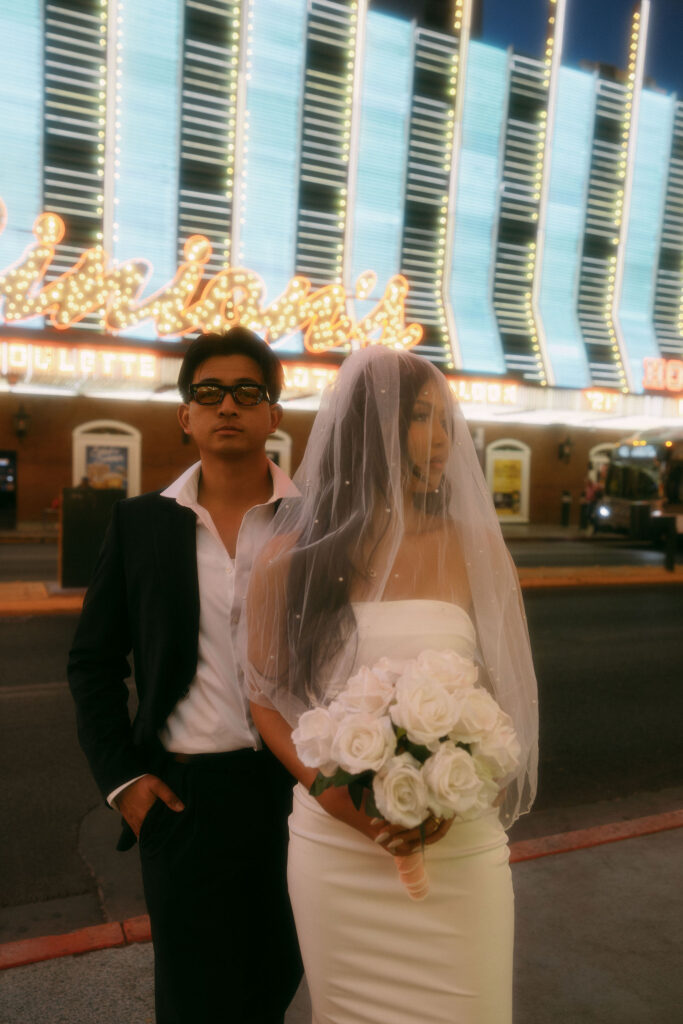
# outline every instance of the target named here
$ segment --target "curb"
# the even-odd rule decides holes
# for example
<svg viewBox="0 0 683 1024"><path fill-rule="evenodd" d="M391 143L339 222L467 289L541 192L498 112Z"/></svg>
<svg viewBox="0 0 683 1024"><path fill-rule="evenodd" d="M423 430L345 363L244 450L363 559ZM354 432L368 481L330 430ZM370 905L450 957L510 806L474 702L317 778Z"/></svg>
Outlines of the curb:
<svg viewBox="0 0 683 1024"><path fill-rule="evenodd" d="M9 536L5 534L0 534L0 545L11 544L57 544L59 540L59 535L55 532L54 534L34 534L22 533L17 536Z"/></svg>
<svg viewBox="0 0 683 1024"><path fill-rule="evenodd" d="M588 568L554 567L522 568L517 570L522 590L546 588L569 587L579 588L586 587L646 586L683 583L683 575L657 567L629 567L625 566L609 567Z"/></svg>
<svg viewBox="0 0 683 1024"><path fill-rule="evenodd" d="M150 923L147 914L122 921L88 927L71 933L22 940L0 944L0 970L23 966L48 960L151 941ZM519 863L553 855L575 852L610 843L641 837L683 827L683 809L650 816L516 842L510 845L510 864Z"/></svg>
<svg viewBox="0 0 683 1024"><path fill-rule="evenodd" d="M150 923L147 914L118 922L113 922L84 928L74 932L58 935L39 937L0 944L0 970L3 970L67 956L76 955L143 942L151 941Z"/></svg>
<svg viewBox="0 0 683 1024"><path fill-rule="evenodd" d="M521 568L517 570L522 590L565 588L672 585L683 583L683 573L670 572L658 567L608 567L537 567ZM49 594L47 583L29 585L42 588L43 595L21 597L21 584L0 583L0 618L80 614L85 593Z"/></svg>
<svg viewBox="0 0 683 1024"><path fill-rule="evenodd" d="M83 602L83 595L46 597L42 599L29 599L3 600L0 595L0 618L8 618L30 616L44 616L74 614L80 613Z"/></svg>
<svg viewBox="0 0 683 1024"><path fill-rule="evenodd" d="M592 848L601 845L644 836L683 827L683 809L624 821L527 840L519 841L510 845L510 863L518 863L551 855L568 853Z"/></svg>

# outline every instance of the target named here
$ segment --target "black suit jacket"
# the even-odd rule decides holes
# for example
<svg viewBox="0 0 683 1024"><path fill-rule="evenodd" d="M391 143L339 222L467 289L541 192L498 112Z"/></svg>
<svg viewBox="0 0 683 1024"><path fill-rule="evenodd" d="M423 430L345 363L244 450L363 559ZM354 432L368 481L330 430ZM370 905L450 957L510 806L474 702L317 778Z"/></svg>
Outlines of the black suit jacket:
<svg viewBox="0 0 683 1024"><path fill-rule="evenodd" d="M199 602L196 551L196 518L193 512L156 492L120 502L114 508L112 519L85 601L69 658L68 679L76 705L79 739L96 781L104 796L131 778L152 770L159 747L158 732L179 699L186 694L196 671L198 642ZM128 691L125 680L130 674L129 656L133 652L139 707L133 723L128 712Z"/></svg>

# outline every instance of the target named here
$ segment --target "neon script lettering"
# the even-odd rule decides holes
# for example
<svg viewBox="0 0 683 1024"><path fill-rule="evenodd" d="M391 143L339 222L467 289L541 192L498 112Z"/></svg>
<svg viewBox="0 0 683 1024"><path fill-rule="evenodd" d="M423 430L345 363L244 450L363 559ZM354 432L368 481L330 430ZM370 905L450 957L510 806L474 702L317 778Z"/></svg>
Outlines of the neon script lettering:
<svg viewBox="0 0 683 1024"><path fill-rule="evenodd" d="M264 282L253 270L230 267L206 279L203 272L212 252L209 240L201 235L193 235L184 243L183 260L172 280L146 299L142 294L153 269L147 260L136 259L113 265L101 245L85 250L73 267L49 283L44 280L57 246L65 234L64 221L57 214L43 212L32 227L35 240L18 261L0 272L0 322L12 323L44 315L57 330L64 330L93 313L102 317L102 330L116 333L152 320L159 338L179 337L195 331L221 331L240 323L263 335L270 343L302 330L305 350L316 355L331 350L380 344L404 350L418 345L423 333L421 325L405 323L405 301L409 284L401 274L391 277L379 302L367 315L356 321L348 312L346 291L340 283L314 289L309 278L293 276L282 295L266 304ZM354 289L355 299L367 299L376 284L376 274L370 270L359 276ZM0 198L0 233L6 225L6 209Z"/></svg>

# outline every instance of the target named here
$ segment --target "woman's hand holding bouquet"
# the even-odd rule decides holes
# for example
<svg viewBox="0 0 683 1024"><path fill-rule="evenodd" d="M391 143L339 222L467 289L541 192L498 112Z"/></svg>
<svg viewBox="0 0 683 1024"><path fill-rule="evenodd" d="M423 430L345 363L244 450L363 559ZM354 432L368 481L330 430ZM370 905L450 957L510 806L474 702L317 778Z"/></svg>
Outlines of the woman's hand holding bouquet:
<svg viewBox="0 0 683 1024"><path fill-rule="evenodd" d="M478 671L475 663L452 650L425 650L415 659L402 662L383 657L372 668L362 667L347 683L328 707L316 707L303 714L292 736L299 758L305 765L319 770L310 792L318 797L330 787L347 787L355 807L403 829L419 828L423 843L426 837L425 825L431 815L438 825L443 820L463 821L480 816L494 806L500 790L519 764L520 749L511 721L487 691L477 684ZM411 898L422 899L428 892L422 851L407 857L396 857L399 873Z"/></svg>

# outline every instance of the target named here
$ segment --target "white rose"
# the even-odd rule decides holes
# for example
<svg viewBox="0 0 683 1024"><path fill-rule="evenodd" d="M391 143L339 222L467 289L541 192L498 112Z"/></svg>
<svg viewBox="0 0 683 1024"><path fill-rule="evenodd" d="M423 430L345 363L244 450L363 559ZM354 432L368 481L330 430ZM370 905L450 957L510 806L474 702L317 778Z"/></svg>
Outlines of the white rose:
<svg viewBox="0 0 683 1024"><path fill-rule="evenodd" d="M335 730L339 723L343 721L347 717L347 713L343 706L340 704L338 700L334 700L329 704L327 709L335 725Z"/></svg>
<svg viewBox="0 0 683 1024"><path fill-rule="evenodd" d="M417 827L428 815L428 793L419 762L407 752L392 758L381 772L377 774L373 781L373 794L378 809L387 821L409 828Z"/></svg>
<svg viewBox="0 0 683 1024"><path fill-rule="evenodd" d="M478 677L478 669L475 663L471 660L450 649L438 651L429 649L421 652L417 659L418 666L434 679L442 684L450 692L460 689L473 687Z"/></svg>
<svg viewBox="0 0 683 1024"><path fill-rule="evenodd" d="M345 714L364 712L377 717L384 715L394 695L394 680L388 672L379 664L371 669L364 666L354 676L350 678L346 686L338 695L335 701L335 716L340 709Z"/></svg>
<svg viewBox="0 0 683 1024"><path fill-rule="evenodd" d="M332 776L337 768L337 763L332 759L331 749L337 726L328 709L318 707L305 712L301 715L296 728L292 733L292 739L296 747L297 753L303 764L309 767L318 768L324 775Z"/></svg>
<svg viewBox="0 0 683 1024"><path fill-rule="evenodd" d="M456 715L456 720L450 732L450 738L457 742L470 743L479 741L496 728L501 711L498 705L488 692L480 688L463 691L459 697L459 703Z"/></svg>
<svg viewBox="0 0 683 1024"><path fill-rule="evenodd" d="M512 721L508 715L499 710L498 719L493 730L472 745L472 753L488 770L492 774L493 778L500 779L514 772L519 766L521 754L521 748L514 729Z"/></svg>
<svg viewBox="0 0 683 1024"><path fill-rule="evenodd" d="M458 705L454 696L439 683L421 671L413 664L397 682L395 703L390 707L390 714L396 725L405 729L411 742L428 746L433 746L453 728L457 718Z"/></svg>
<svg viewBox="0 0 683 1024"><path fill-rule="evenodd" d="M474 758L475 765L477 766L477 772L481 781L481 787L475 800L470 807L459 815L460 820L471 820L480 816L490 810L493 806L495 801L499 795L500 789L496 782L484 771L480 770L481 766L479 759Z"/></svg>
<svg viewBox="0 0 683 1024"><path fill-rule="evenodd" d="M404 670L406 665L406 661L402 659L394 659L384 656L374 664L372 669L373 673L380 674L386 677L394 684Z"/></svg>
<svg viewBox="0 0 683 1024"><path fill-rule="evenodd" d="M354 774L359 774L366 771L378 771L394 753L396 742L396 736L388 715L378 718L363 711L349 716L337 725L337 729L331 749L332 757L344 771Z"/></svg>
<svg viewBox="0 0 683 1024"><path fill-rule="evenodd" d="M430 810L437 816L449 818L455 815L461 817L474 808L478 808L488 784L478 775L474 760L465 750L450 742L444 742L438 749L425 763L423 767L424 778L428 788ZM498 790L494 785L494 797Z"/></svg>

